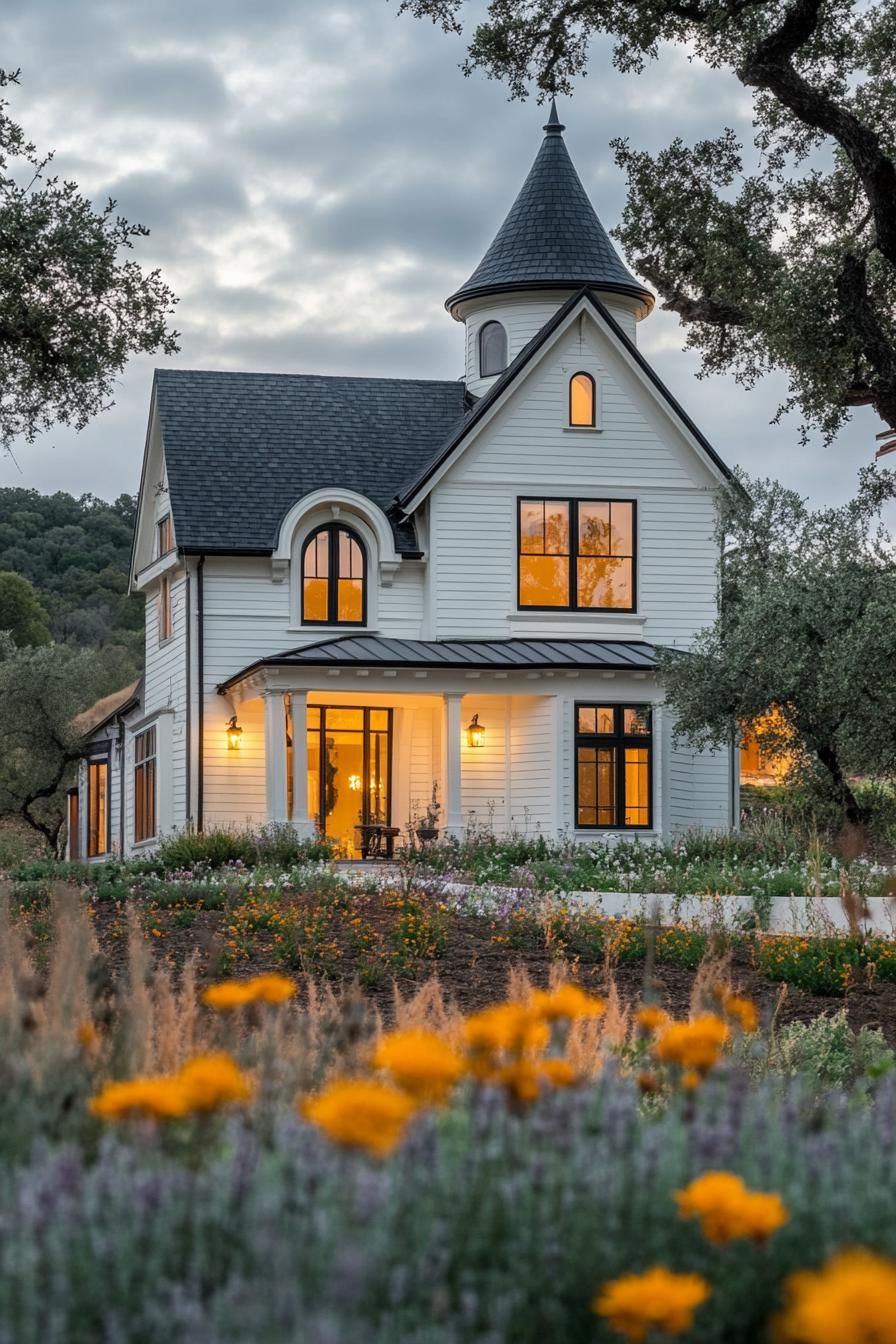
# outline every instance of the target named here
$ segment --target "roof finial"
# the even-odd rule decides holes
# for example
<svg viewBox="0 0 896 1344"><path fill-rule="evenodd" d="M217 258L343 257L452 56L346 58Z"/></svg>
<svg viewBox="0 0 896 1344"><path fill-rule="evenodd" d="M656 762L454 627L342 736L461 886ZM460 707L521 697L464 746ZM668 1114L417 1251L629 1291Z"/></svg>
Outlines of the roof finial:
<svg viewBox="0 0 896 1344"><path fill-rule="evenodd" d="M565 129L564 125L560 123L556 105L556 99L552 94L551 103L551 108L548 121L543 128L547 135L561 135Z"/></svg>

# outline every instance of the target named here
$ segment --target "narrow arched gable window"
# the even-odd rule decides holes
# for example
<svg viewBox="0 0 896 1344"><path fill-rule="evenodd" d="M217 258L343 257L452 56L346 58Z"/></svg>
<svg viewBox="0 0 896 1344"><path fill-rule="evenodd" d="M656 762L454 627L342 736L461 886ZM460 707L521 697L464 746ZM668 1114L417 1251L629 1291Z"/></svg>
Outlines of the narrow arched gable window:
<svg viewBox="0 0 896 1344"><path fill-rule="evenodd" d="M309 536L304 545L302 555L302 624L364 624L366 616L366 555L363 543L354 531L333 522L320 527Z"/></svg>
<svg viewBox="0 0 896 1344"><path fill-rule="evenodd" d="M596 404L595 381L591 375L585 372L576 372L569 381L569 425L575 427L596 427Z"/></svg>
<svg viewBox="0 0 896 1344"><path fill-rule="evenodd" d="M479 365L480 377L487 377L503 372L507 363L507 339L505 330L499 321L489 321L484 324L479 332Z"/></svg>

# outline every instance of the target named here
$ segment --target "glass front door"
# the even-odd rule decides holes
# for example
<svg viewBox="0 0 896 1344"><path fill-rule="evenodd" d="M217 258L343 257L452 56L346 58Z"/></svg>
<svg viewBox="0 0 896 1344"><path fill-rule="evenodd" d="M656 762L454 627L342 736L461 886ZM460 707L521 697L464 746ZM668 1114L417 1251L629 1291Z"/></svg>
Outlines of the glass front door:
<svg viewBox="0 0 896 1344"><path fill-rule="evenodd" d="M391 825L391 774L392 710L335 706L309 706L307 710L309 810L318 830L337 843L350 858L360 856L364 826Z"/></svg>

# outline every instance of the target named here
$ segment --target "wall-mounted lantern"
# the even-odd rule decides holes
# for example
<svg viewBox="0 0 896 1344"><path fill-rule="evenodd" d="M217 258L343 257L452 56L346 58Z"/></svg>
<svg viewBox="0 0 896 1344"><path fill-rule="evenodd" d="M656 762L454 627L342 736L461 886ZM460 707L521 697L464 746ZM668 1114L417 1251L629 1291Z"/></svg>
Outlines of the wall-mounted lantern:
<svg viewBox="0 0 896 1344"><path fill-rule="evenodd" d="M235 713L229 720L226 731L229 750L237 750L240 748L243 731L237 721L237 716Z"/></svg>
<svg viewBox="0 0 896 1344"><path fill-rule="evenodd" d="M466 730L468 746L472 748L479 748L483 746L485 733L485 729L479 722L478 714L474 714L472 719Z"/></svg>

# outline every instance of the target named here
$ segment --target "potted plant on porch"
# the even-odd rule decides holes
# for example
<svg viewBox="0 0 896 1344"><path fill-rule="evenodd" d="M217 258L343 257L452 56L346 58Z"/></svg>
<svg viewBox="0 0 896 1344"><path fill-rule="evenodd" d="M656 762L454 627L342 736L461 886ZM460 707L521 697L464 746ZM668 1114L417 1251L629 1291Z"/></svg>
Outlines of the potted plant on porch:
<svg viewBox="0 0 896 1344"><path fill-rule="evenodd" d="M417 815L416 835L421 844L431 843L438 837L438 823L441 807L437 797L438 791L438 783L433 781L431 800L427 803L422 816Z"/></svg>

